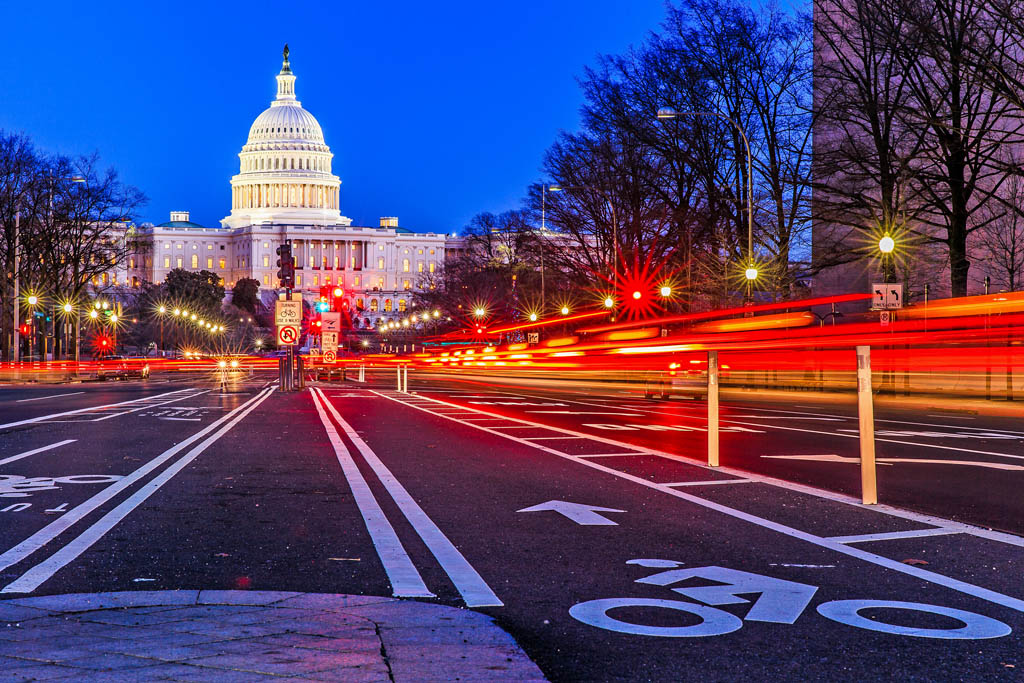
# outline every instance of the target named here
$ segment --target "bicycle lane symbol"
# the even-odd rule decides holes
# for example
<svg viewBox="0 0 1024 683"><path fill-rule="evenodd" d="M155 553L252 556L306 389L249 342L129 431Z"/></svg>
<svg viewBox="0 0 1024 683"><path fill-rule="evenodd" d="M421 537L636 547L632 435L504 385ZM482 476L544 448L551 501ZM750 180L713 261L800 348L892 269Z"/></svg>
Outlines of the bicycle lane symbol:
<svg viewBox="0 0 1024 683"><path fill-rule="evenodd" d="M122 475L74 475L59 477L35 477L29 478L19 475L0 475L0 498L23 498L42 491L56 490L60 488L59 484L98 484L111 483L122 479Z"/></svg>
<svg viewBox="0 0 1024 683"><path fill-rule="evenodd" d="M635 581L639 583L665 586L696 578L717 582L721 585L680 587L671 590L702 604L675 599L623 598L597 599L576 604L568 611L572 617L588 625L620 633L662 637L706 637L726 634L741 629L744 620L788 624L793 624L807 608L818 588L814 586L718 566L680 568L683 563L671 560L635 559L626 563L667 570ZM819 604L816 609L818 614L833 621L858 628L895 635L940 639L985 639L1002 637L1013 632L1008 625L993 618L963 610L921 603L883 600L859 599L831 601ZM690 614L702 620L694 625L669 627L635 623L618 619L609 613L614 609L636 607L668 609ZM878 612L888 610L912 611L948 617L961 622L963 627L946 629L903 626L866 618L859 613L868 609ZM750 603L742 595L759 594L744 619L714 606Z"/></svg>

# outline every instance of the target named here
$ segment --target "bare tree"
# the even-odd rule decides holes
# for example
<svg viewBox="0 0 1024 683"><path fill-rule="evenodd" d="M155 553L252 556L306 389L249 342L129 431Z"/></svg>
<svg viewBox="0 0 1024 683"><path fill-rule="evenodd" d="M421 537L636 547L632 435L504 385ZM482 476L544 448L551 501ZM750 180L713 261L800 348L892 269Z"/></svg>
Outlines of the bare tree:
<svg viewBox="0 0 1024 683"><path fill-rule="evenodd" d="M1010 291L1016 291L1024 288L1024 216L1021 211L1024 206L1024 179L1016 176L1005 182L1002 194L1004 202L996 208L998 215L988 222L980 232L983 245L980 250L985 260L988 273L996 287Z"/></svg>

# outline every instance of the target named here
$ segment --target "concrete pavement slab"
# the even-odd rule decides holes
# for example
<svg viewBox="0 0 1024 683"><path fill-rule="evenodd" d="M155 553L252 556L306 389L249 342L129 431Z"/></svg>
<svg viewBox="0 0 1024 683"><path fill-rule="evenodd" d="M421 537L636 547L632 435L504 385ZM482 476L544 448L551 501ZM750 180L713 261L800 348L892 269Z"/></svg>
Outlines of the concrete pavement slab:
<svg viewBox="0 0 1024 683"><path fill-rule="evenodd" d="M488 616L464 609L381 597L280 592L208 591L142 591L24 598L0 602L0 633L10 636L0 640L0 679L10 680L142 681L147 680L222 681L252 681L284 677L303 680L387 681L454 680L544 680L541 672L510 637Z"/></svg>

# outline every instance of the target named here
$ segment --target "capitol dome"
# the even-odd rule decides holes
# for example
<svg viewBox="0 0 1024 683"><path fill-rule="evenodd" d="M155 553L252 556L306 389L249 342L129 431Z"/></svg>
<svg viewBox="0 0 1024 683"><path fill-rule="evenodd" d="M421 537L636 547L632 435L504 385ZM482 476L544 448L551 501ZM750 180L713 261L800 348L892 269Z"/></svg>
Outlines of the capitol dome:
<svg viewBox="0 0 1024 683"><path fill-rule="evenodd" d="M231 228L249 224L283 222L321 224L350 224L339 212L339 195L340 179L331 172L332 154L324 139L323 132L316 118L302 107L295 94L295 75L291 72L288 49L285 45L283 66L277 77L277 96L251 125L248 138L239 155L241 171L232 178L232 213L221 222L226 227Z"/></svg>

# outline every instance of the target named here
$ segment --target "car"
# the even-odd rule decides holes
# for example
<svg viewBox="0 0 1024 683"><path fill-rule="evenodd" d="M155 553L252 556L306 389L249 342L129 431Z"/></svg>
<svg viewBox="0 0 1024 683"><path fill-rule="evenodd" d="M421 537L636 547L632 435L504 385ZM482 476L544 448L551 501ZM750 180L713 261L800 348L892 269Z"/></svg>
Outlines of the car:
<svg viewBox="0 0 1024 683"><path fill-rule="evenodd" d="M104 357L100 362L97 371L97 379L103 380L110 379L127 379L131 378L148 379L150 372L149 362L144 358L129 358L117 355Z"/></svg>

